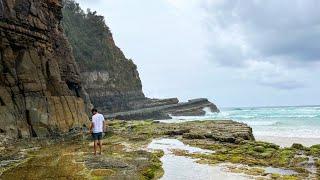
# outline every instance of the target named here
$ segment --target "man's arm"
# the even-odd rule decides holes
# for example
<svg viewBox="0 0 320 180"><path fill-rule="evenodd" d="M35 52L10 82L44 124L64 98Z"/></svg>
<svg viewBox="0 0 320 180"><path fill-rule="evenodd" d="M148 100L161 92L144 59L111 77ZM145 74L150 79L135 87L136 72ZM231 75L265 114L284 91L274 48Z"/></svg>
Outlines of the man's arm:
<svg viewBox="0 0 320 180"><path fill-rule="evenodd" d="M103 132L106 132L106 120L104 120L103 123Z"/></svg>
<svg viewBox="0 0 320 180"><path fill-rule="evenodd" d="M90 127L89 131L90 129L90 132L91 134L94 127L93 121L92 123L91 121Z"/></svg>

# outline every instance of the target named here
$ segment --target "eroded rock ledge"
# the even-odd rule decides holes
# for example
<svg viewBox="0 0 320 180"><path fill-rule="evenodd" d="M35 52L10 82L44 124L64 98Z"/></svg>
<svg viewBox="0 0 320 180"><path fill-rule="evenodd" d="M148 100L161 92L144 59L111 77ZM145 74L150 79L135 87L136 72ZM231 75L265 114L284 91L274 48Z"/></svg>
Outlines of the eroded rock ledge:
<svg viewBox="0 0 320 180"><path fill-rule="evenodd" d="M181 104L177 98L170 99L146 99L141 102L135 102L136 109L134 110L109 114L105 113L105 117L108 119L134 120L153 119L172 119L169 115L178 116L202 116L206 114L205 110L212 112L220 112L216 105L204 98L191 100L187 102L181 102Z"/></svg>

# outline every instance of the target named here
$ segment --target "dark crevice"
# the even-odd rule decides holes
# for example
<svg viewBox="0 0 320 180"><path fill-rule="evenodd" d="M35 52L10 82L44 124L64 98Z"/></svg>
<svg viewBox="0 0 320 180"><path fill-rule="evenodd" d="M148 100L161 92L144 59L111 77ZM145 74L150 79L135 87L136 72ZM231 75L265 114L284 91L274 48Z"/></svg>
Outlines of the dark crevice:
<svg viewBox="0 0 320 180"><path fill-rule="evenodd" d="M17 131L18 135L19 140L20 139L24 138L22 136L21 130L20 129L17 130L18 132Z"/></svg>
<svg viewBox="0 0 320 180"><path fill-rule="evenodd" d="M30 128L30 132L32 137L37 137L37 135L33 128L31 121L30 115L30 111L28 110L26 110L26 116L27 122Z"/></svg>
<svg viewBox="0 0 320 180"><path fill-rule="evenodd" d="M0 98L0 106L5 106L6 105L1 97Z"/></svg>
<svg viewBox="0 0 320 180"><path fill-rule="evenodd" d="M80 97L80 95L81 87L76 83L69 81L66 82L68 87L74 94L75 95L78 97Z"/></svg>
<svg viewBox="0 0 320 180"><path fill-rule="evenodd" d="M0 0L0 18L1 20L4 16L4 9L3 0Z"/></svg>
<svg viewBox="0 0 320 180"><path fill-rule="evenodd" d="M2 129L0 129L0 133L6 133L6 131Z"/></svg>
<svg viewBox="0 0 320 180"><path fill-rule="evenodd" d="M46 74L48 79L50 79L51 75L49 62L48 60L45 64L46 68Z"/></svg>
<svg viewBox="0 0 320 180"><path fill-rule="evenodd" d="M47 130L49 134L49 136L53 136L54 135L54 131L49 127L47 127Z"/></svg>

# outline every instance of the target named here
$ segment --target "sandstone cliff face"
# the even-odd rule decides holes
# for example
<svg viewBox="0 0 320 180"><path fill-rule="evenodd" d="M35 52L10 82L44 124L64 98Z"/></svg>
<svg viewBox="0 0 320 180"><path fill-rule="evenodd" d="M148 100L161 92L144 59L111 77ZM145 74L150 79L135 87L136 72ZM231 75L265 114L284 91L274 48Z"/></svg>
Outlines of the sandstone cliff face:
<svg viewBox="0 0 320 180"><path fill-rule="evenodd" d="M83 99L88 99L84 90L82 87L80 73L74 59L68 42L64 36L60 21L62 17L61 7L62 9L61 0L0 0L0 31L1 35L0 44L0 132L16 137L43 136L52 135L58 132L65 132L72 128L81 126L87 122L88 118L85 112L85 104Z"/></svg>

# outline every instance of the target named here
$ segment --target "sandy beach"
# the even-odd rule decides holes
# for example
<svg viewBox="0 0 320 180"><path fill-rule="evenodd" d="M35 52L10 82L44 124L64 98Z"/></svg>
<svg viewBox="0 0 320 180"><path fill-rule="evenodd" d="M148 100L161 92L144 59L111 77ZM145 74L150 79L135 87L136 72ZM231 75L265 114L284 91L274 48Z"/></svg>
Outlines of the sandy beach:
<svg viewBox="0 0 320 180"><path fill-rule="evenodd" d="M274 143L281 146L282 147L289 147L294 143L298 143L303 145L309 147L316 144L320 144L320 138L307 138L289 137L285 137L267 136L255 136L256 140L259 141L264 141Z"/></svg>

